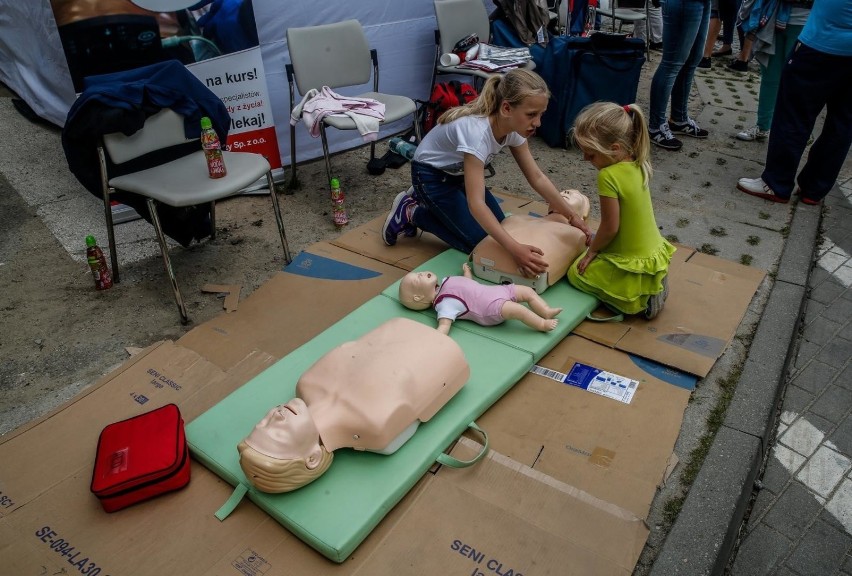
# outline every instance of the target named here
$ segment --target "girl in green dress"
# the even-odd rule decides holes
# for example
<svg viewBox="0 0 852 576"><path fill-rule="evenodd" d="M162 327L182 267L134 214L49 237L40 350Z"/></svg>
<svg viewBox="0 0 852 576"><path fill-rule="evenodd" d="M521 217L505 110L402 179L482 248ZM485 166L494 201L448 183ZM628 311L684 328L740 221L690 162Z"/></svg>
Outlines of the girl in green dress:
<svg viewBox="0 0 852 576"><path fill-rule="evenodd" d="M609 308L622 314L641 314L651 320L660 312L667 296L667 273L670 260L675 248L661 236L655 220L649 186L652 169L650 162L650 143L646 121L642 111L635 104L624 106L609 102L599 102L587 106L578 116L573 127L573 139L588 161L599 170L597 183L600 199L601 223L586 252L573 263L568 272L568 280L574 287L595 296Z"/></svg>

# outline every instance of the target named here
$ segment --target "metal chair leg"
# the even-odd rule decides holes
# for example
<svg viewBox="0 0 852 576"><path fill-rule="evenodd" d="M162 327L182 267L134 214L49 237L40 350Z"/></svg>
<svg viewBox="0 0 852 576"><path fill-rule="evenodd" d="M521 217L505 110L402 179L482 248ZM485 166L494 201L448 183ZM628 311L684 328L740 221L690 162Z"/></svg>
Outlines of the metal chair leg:
<svg viewBox="0 0 852 576"><path fill-rule="evenodd" d="M108 235L108 241L112 270L112 278L114 283L119 283L120 279L113 221L110 195L113 190L108 186L107 169L105 155L102 147L98 147L99 166L101 174L102 190L102 194L104 206L105 221Z"/></svg>
<svg viewBox="0 0 852 576"><path fill-rule="evenodd" d="M216 214L215 201L211 201L209 204L210 210L210 224L211 228L210 239L215 241L216 235Z"/></svg>
<svg viewBox="0 0 852 576"><path fill-rule="evenodd" d="M159 244L165 269L171 283L175 299L181 319L182 324L187 324L189 320L187 315L185 306L172 267L168 252L168 245L160 223L156 207L156 203L153 199L149 198L147 202L152 222L154 226Z"/></svg>
<svg viewBox="0 0 852 576"><path fill-rule="evenodd" d="M279 234L284 254L286 264L290 264L292 260L285 232L282 215L280 211L280 206L271 171L271 170L267 172L267 180L270 192L270 196L272 202Z"/></svg>
<svg viewBox="0 0 852 576"><path fill-rule="evenodd" d="M320 126L320 133L323 152L327 176L326 184L330 186L332 175L330 163L330 156L325 127L322 123Z"/></svg>

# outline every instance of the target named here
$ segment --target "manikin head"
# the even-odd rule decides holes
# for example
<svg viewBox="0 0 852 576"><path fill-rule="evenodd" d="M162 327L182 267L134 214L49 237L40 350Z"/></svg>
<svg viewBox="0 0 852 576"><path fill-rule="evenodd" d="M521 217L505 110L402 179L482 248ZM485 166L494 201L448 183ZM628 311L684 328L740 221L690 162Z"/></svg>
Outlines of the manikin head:
<svg viewBox="0 0 852 576"><path fill-rule="evenodd" d="M399 291L400 302L409 309L416 310L423 310L429 308L436 297L440 286L440 281L434 273L429 271L413 271L405 275L400 282Z"/></svg>
<svg viewBox="0 0 852 576"><path fill-rule="evenodd" d="M305 402L299 398L294 398L285 404L272 408L239 445L240 465L249 481L256 487L264 492L277 493L290 491L309 483L321 475L331 463L333 455L322 446L316 425Z"/></svg>
<svg viewBox="0 0 852 576"><path fill-rule="evenodd" d="M584 220L587 220L590 212L590 203L589 198L576 189L569 189L560 191L560 195L566 200L572 210Z"/></svg>

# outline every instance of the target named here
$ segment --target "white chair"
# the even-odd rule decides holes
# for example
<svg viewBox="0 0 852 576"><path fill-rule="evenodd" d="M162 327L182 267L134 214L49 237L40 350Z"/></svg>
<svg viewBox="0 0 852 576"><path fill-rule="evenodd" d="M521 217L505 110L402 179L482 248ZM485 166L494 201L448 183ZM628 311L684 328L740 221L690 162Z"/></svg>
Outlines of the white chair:
<svg viewBox="0 0 852 576"><path fill-rule="evenodd" d="M436 75L447 74L454 74L470 76L474 78L474 84L478 89L482 82L476 83L477 79L482 81L499 72L492 72L456 66L445 66L440 63L441 55L450 53L458 41L472 34L476 34L481 42L486 43L490 41L490 21L482 0L434 0L434 7L438 28L435 32L436 49L435 62L431 86L435 85ZM535 69L535 64L530 59L524 67L530 70Z"/></svg>
<svg viewBox="0 0 852 576"><path fill-rule="evenodd" d="M374 99L385 104L385 115L380 125L391 123L411 115L417 140L420 141L419 127L415 117L417 109L414 100L404 96L379 93L379 72L377 51L370 48L360 23L356 20L347 20L338 23L298 28L289 28L286 32L290 62L286 67L289 90L291 114L297 103L295 89L304 96L310 89L334 88L363 85L369 82L372 74L373 91L360 94L354 97ZM340 130L354 130L358 127L350 117L339 115L329 115L324 117L319 127L329 187L332 176L326 130L328 126ZM296 127L291 124L290 131L291 171L291 187L297 186L296 169ZM371 142L370 161L375 160L375 141Z"/></svg>
<svg viewBox="0 0 852 576"><path fill-rule="evenodd" d="M160 247L164 265L172 286L182 323L189 322L186 310L170 261L167 242L156 209L159 203L179 208L209 203L211 211L211 237L215 237L215 201L235 195L265 175L268 186L286 262L291 261L282 218L269 163L262 155L251 153L223 152L227 175L217 179L209 179L205 156L198 142L198 150L176 159L165 150L193 140L185 138L184 117L167 108L149 117L142 128L130 136L114 133L104 135L98 150L104 207L114 281L118 282L120 278L112 215L110 195L118 191L134 193L145 198ZM150 168L121 175L110 175L112 165L119 166L155 151L164 151L169 160Z"/></svg>

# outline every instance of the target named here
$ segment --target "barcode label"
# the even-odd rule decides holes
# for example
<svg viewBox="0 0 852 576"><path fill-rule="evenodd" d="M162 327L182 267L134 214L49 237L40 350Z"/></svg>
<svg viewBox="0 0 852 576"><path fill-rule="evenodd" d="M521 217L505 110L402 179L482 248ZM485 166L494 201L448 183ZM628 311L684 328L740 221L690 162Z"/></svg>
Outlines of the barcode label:
<svg viewBox="0 0 852 576"><path fill-rule="evenodd" d="M616 374L598 369L578 362L573 364L570 371L566 374L538 365L534 365L529 372L603 396L629 404L638 388L638 381Z"/></svg>

